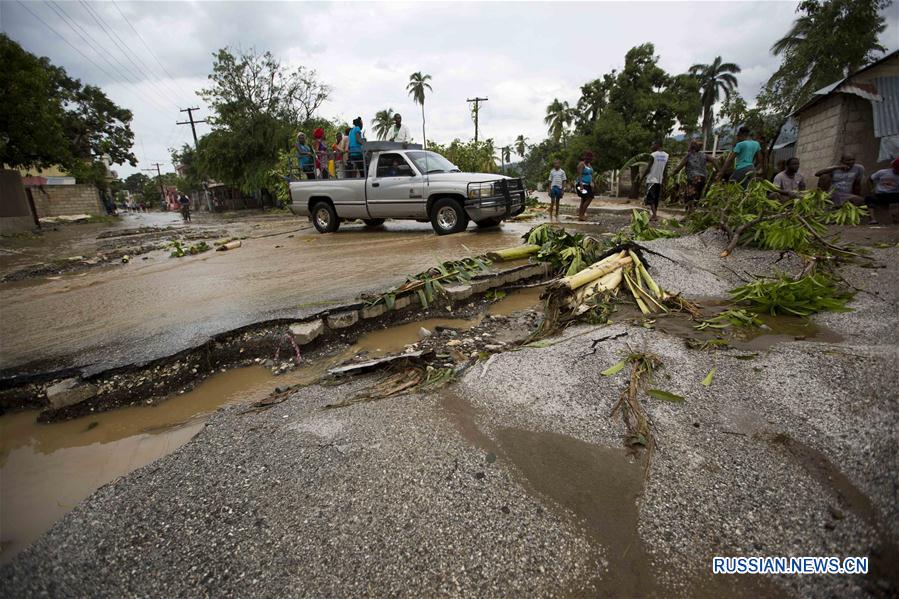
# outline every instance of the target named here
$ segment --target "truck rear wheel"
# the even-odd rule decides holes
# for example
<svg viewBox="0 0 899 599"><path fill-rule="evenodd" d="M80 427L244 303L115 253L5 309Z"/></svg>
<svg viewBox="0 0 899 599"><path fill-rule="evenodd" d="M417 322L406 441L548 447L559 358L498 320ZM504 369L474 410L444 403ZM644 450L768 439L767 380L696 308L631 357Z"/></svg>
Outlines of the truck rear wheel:
<svg viewBox="0 0 899 599"><path fill-rule="evenodd" d="M381 219L363 219L365 226L370 228L377 227L383 225L386 219L379 218Z"/></svg>
<svg viewBox="0 0 899 599"><path fill-rule="evenodd" d="M313 207L311 212L313 225L320 233L326 233L335 232L338 230L340 222L333 206L330 202L322 201L318 201Z"/></svg>
<svg viewBox="0 0 899 599"><path fill-rule="evenodd" d="M431 210L431 223L434 230L438 235L443 235L461 232L465 230L468 224L468 216L459 202L451 198L441 198L434 203Z"/></svg>
<svg viewBox="0 0 899 599"><path fill-rule="evenodd" d="M475 221L476 225L480 228L486 228L495 227L501 224L502 219L497 217L492 217L481 220Z"/></svg>

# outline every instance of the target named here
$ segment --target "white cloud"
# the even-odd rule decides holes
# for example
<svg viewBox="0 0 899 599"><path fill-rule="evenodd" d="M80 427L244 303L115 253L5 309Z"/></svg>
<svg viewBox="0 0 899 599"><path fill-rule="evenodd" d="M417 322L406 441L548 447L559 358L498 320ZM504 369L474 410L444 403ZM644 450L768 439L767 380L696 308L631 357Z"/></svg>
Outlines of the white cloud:
<svg viewBox="0 0 899 599"><path fill-rule="evenodd" d="M60 3L64 10L108 55L103 58L85 47L69 24L43 2L27 3L36 19L17 3L2 3L2 29L34 53L47 56L74 75L103 87L116 102L134 111L135 151L145 169L152 161L168 162L168 147L192 141L189 127L173 124L187 115L177 112L188 104L201 107L200 117L209 113L194 92L205 85L215 50L227 46L270 50L288 64L313 68L334 91L322 110L323 115L348 120L360 114L368 122L377 110L389 107L402 113L416 138L420 137L420 113L405 91L410 72L431 73L434 91L427 98L428 137L443 142L474 135L466 98L476 95L489 97L480 114L481 136L493 138L500 146L511 142L521 133L535 142L545 136L544 109L554 97L576 104L581 84L622 66L628 48L652 41L666 71L683 73L691 64L708 62L718 55L741 66L740 93L751 100L780 61L768 53L772 43L786 32L794 17L795 2L707 2L405 3L117 2L91 5L161 81L126 83L105 61L118 52L80 4ZM899 47L899 14L887 13L889 27L882 38L891 51ZM163 63L165 72L123 19L119 8ZM42 21L56 29L94 62L85 59L49 30ZM130 167L121 167L120 174L134 172ZM113 77L106 75L94 63L103 66Z"/></svg>

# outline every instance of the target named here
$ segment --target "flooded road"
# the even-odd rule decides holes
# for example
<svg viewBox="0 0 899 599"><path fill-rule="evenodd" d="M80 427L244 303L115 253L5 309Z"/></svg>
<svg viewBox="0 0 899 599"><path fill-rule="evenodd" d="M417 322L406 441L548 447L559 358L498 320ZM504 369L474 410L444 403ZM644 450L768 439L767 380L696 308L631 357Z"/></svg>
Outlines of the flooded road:
<svg viewBox="0 0 899 599"><path fill-rule="evenodd" d="M518 244L532 223L508 223L498 228L437 237L427 223L388 222L382 229L372 231L350 223L335 234L321 235L311 229L244 240L241 249L225 252L212 252L175 259L162 250L149 253L148 258L48 280L0 284L0 301L5 309L0 324L0 370L8 372L35 361L61 366L118 366L165 356L191 346L215 334L273 317L296 317L327 305L391 286L441 260L458 258ZM270 220L260 231L309 225L295 216Z"/></svg>
<svg viewBox="0 0 899 599"><path fill-rule="evenodd" d="M73 420L46 424L37 422L38 409L0 416L0 563L6 562L98 488L177 449L192 438L216 409L232 403L247 403L267 397L274 387L310 384L322 376L329 367L361 352L376 356L402 351L406 345L417 342L420 328L448 327L464 331L479 323L484 315L469 319L432 319L412 322L366 333L344 351L276 377L266 367L254 366L235 369L213 375L189 392L173 396L157 405L126 407ZM536 306L542 287L512 292L488 307L487 314L508 314Z"/></svg>

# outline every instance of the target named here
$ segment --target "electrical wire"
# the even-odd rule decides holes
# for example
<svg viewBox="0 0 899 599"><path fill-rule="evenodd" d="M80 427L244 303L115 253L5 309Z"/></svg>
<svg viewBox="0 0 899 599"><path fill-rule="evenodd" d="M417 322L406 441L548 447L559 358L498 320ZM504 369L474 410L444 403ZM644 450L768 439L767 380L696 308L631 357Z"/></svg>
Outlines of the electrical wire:
<svg viewBox="0 0 899 599"><path fill-rule="evenodd" d="M154 79L159 79L163 85L164 81L149 72L140 64L131 58L132 54L140 63L144 62L133 51L109 25L98 12L85 1L80 2L88 13L100 27L114 45L121 51L124 56L143 76L161 95L177 106L177 102L171 101L170 96L177 95L177 91L162 88Z"/></svg>
<svg viewBox="0 0 899 599"><path fill-rule="evenodd" d="M145 40L140 33L134 26L118 5L115 0L111 0L111 3L116 9L125 22L134 33L156 62L161 67L162 71L170 80L175 81L177 78L170 73L153 49Z"/></svg>
<svg viewBox="0 0 899 599"><path fill-rule="evenodd" d="M129 83L133 85L140 85L139 81L128 73L126 68L124 73L111 62L107 56L108 52L100 46L101 50L98 50L85 36L80 33L78 29L85 32L90 38L90 35L82 28L60 7L54 2L46 3L80 39L96 54L105 59L108 65L116 72L118 76L110 75L109 71L100 67L94 61L89 59L90 62L96 66L113 81L124 79ZM147 100L154 104L159 110L168 110L168 108L157 100L154 96L146 95L139 96L134 92L130 92L139 100ZM54 30L45 20L41 19L22 2L18 0L22 6L70 45L74 47L66 38ZM78 50L79 54L86 57L84 53Z"/></svg>

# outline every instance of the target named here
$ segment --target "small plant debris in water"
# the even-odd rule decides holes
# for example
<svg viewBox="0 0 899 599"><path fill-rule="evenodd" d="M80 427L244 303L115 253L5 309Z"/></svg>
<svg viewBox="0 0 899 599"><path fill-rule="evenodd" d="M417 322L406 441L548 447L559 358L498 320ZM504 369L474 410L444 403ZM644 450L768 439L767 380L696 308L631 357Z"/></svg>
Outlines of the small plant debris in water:
<svg viewBox="0 0 899 599"><path fill-rule="evenodd" d="M170 246L172 250L170 257L177 258L183 257L187 255L196 255L210 250L212 248L204 241L193 244L185 248L183 244L177 240L171 242Z"/></svg>
<svg viewBox="0 0 899 599"><path fill-rule="evenodd" d="M803 317L822 311L833 311L842 312L851 310L846 305L854 295L850 292L839 289L833 279L823 274L809 275L794 279L784 273L772 280L757 280L729 291L734 302L748 305L751 310L760 313L767 313L773 316L786 314Z"/></svg>
<svg viewBox="0 0 899 599"><path fill-rule="evenodd" d="M713 317L704 320L694 327L698 330L717 329L725 329L729 327L754 327L761 326L762 322L755 313L744 309L733 308L724 311Z"/></svg>

